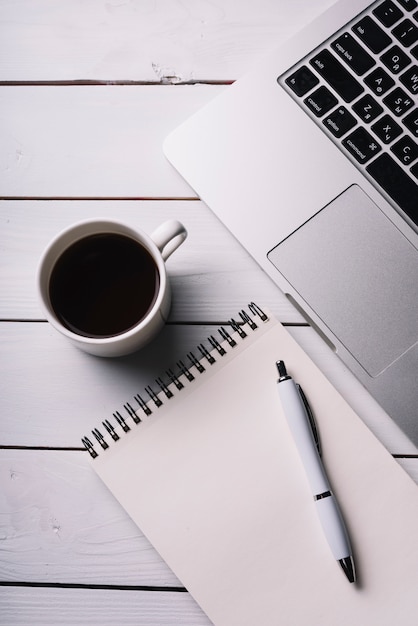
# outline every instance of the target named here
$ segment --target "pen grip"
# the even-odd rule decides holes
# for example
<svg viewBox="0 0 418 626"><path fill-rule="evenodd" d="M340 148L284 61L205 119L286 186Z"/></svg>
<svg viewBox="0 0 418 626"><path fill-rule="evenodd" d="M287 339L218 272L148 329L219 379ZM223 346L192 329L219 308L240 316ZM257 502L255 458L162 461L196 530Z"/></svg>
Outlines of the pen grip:
<svg viewBox="0 0 418 626"><path fill-rule="evenodd" d="M297 448L306 473L307 478L314 496L321 494L330 490L330 486L321 461L316 445L308 416L299 392L292 378L290 378L277 383L278 391L284 413Z"/></svg>
<svg viewBox="0 0 418 626"><path fill-rule="evenodd" d="M351 548L348 536L340 510L334 497L330 496L316 501L317 512L323 528L323 530L335 559L338 560L346 558L351 554Z"/></svg>

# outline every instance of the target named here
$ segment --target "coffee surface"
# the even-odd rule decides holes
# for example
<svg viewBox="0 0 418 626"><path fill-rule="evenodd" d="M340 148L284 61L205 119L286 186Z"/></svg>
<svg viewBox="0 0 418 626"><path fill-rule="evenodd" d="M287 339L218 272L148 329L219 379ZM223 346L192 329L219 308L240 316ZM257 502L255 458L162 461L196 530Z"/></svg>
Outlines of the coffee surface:
<svg viewBox="0 0 418 626"><path fill-rule="evenodd" d="M96 338L115 336L129 330L145 318L155 302L158 294L160 281L158 269L150 253L138 242L125 235L109 233L88 236L71 245L59 258L52 272L49 285L49 293L52 306L58 318L65 327L79 335Z"/></svg>

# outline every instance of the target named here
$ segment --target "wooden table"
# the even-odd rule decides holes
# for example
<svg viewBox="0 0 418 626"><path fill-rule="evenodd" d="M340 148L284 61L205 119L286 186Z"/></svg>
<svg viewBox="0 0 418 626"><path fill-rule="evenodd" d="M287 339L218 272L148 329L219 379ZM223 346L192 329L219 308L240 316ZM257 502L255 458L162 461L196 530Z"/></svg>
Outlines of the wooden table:
<svg viewBox="0 0 418 626"><path fill-rule="evenodd" d="M207 625L209 621L134 524L104 488L91 469L80 438L161 373L162 366L169 366L252 299L270 308L320 366L414 480L418 483L418 450L399 431L254 262L164 158L161 147L164 136L191 113L225 89L259 57L331 4L333 0L257 0L136 0L60 0L0 0L0 309L1 357L0 522L0 621L6 625L88 624ZM178 218L188 227L189 239L168 262L174 299L169 325L153 343L141 352L123 359L100 359L83 354L63 340L42 317L36 300L35 275L40 252L57 232L78 219L107 215L151 231L165 219Z"/></svg>

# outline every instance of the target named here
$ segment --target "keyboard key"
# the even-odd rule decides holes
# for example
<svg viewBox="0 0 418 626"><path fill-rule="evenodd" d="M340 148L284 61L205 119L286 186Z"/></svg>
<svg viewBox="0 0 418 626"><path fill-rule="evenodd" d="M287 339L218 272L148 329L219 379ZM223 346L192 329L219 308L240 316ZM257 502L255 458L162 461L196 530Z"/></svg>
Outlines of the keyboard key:
<svg viewBox="0 0 418 626"><path fill-rule="evenodd" d="M400 5L407 11L411 11L418 7L418 3L417 0L397 0Z"/></svg>
<svg viewBox="0 0 418 626"><path fill-rule="evenodd" d="M418 146L410 136L405 135L396 143L391 147L391 150L403 164L408 166L414 162L418 157Z"/></svg>
<svg viewBox="0 0 418 626"><path fill-rule="evenodd" d="M311 59L310 63L317 71L328 83L345 102L351 102L365 90L360 84L338 60L327 50L323 50Z"/></svg>
<svg viewBox="0 0 418 626"><path fill-rule="evenodd" d="M414 136L418 138L418 109L416 108L411 112L403 119L403 123L407 128Z"/></svg>
<svg viewBox="0 0 418 626"><path fill-rule="evenodd" d="M398 117L402 115L414 105L413 101L411 97L406 94L401 88L397 87L386 96L383 101L390 110Z"/></svg>
<svg viewBox="0 0 418 626"><path fill-rule="evenodd" d="M412 167L410 169L411 173L417 178L418 178L418 163L417 163Z"/></svg>
<svg viewBox="0 0 418 626"><path fill-rule="evenodd" d="M415 45L410 51L410 52L414 58L418 59L418 45Z"/></svg>
<svg viewBox="0 0 418 626"><path fill-rule="evenodd" d="M334 111L322 121L324 125L337 139L341 137L354 127L358 123L354 117L345 107L341 106Z"/></svg>
<svg viewBox="0 0 418 626"><path fill-rule="evenodd" d="M383 108L370 94L366 94L351 107L359 117L366 123L370 123L383 112Z"/></svg>
<svg viewBox="0 0 418 626"><path fill-rule="evenodd" d="M416 65L408 69L404 74L400 76L400 82L413 94L418 94L418 66Z"/></svg>
<svg viewBox="0 0 418 626"><path fill-rule="evenodd" d="M345 33L330 45L336 52L359 77L364 74L373 67L376 63L372 56L356 41L352 35L348 33Z"/></svg>
<svg viewBox="0 0 418 626"><path fill-rule="evenodd" d="M314 74L307 66L304 66L295 71L291 76L286 79L286 83L293 91L297 96L302 97L312 89L319 83L319 79Z"/></svg>
<svg viewBox="0 0 418 626"><path fill-rule="evenodd" d="M329 111L338 104L338 100L325 86L321 86L314 92L304 100L304 101L307 106L317 117L321 117Z"/></svg>
<svg viewBox="0 0 418 626"><path fill-rule="evenodd" d="M385 115L373 124L371 128L383 143L388 144L398 137L402 133L402 129L389 115Z"/></svg>
<svg viewBox="0 0 418 626"><path fill-rule="evenodd" d="M388 47L392 41L389 35L369 16L364 16L358 23L353 26L352 30L368 47L374 53L378 54Z"/></svg>
<svg viewBox="0 0 418 626"><path fill-rule="evenodd" d="M342 142L345 147L350 153L359 163L363 164L370 160L371 158L381 150L381 146L376 141L367 130L362 127L358 127Z"/></svg>
<svg viewBox="0 0 418 626"><path fill-rule="evenodd" d="M397 6L390 0L386 0L373 10L373 14L377 17L382 24L387 27L391 27L392 26L403 17L403 13L398 6Z"/></svg>
<svg viewBox="0 0 418 626"><path fill-rule="evenodd" d="M369 74L364 80L364 81L372 90L376 95L380 96L387 92L395 83L392 77L385 72L382 68L378 67Z"/></svg>
<svg viewBox="0 0 418 626"><path fill-rule="evenodd" d="M408 18L404 20L392 30L393 35L406 47L409 47L418 41L418 27Z"/></svg>
<svg viewBox="0 0 418 626"><path fill-rule="evenodd" d="M367 164L366 169L371 176L386 192L394 201L411 219L414 223L418 225L418 186L413 180L394 160L389 154L383 153L368 165Z"/></svg>
<svg viewBox="0 0 418 626"><path fill-rule="evenodd" d="M411 62L410 58L399 46L395 45L381 56L381 60L384 64L392 73L397 74L407 67Z"/></svg>

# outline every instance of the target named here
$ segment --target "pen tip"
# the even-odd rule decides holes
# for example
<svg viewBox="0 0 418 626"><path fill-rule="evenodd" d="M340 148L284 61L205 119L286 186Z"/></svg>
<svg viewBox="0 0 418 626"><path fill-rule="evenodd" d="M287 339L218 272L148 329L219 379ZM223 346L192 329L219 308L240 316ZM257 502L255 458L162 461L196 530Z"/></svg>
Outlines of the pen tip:
<svg viewBox="0 0 418 626"><path fill-rule="evenodd" d="M351 556L349 556L339 560L339 562L350 583L354 583L356 580L356 574L353 560Z"/></svg>

